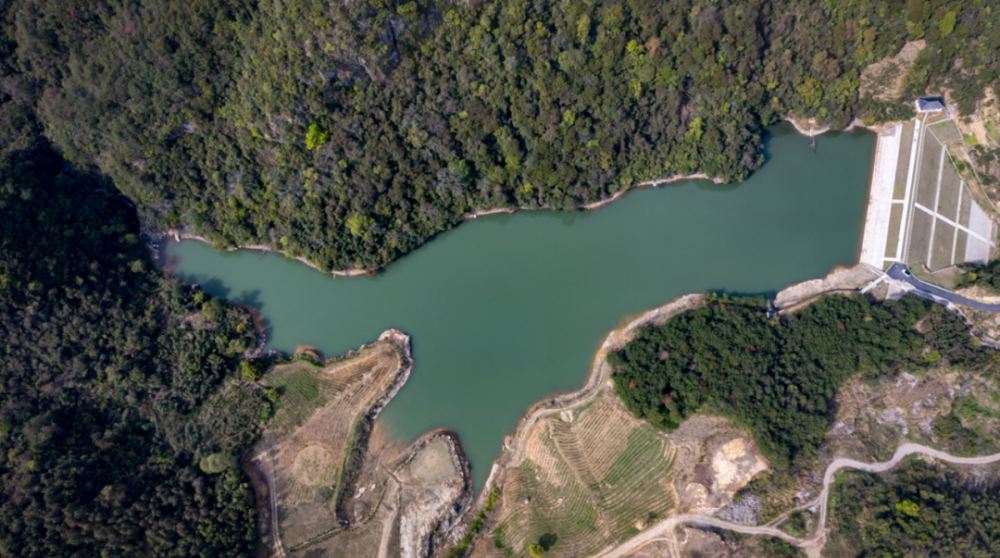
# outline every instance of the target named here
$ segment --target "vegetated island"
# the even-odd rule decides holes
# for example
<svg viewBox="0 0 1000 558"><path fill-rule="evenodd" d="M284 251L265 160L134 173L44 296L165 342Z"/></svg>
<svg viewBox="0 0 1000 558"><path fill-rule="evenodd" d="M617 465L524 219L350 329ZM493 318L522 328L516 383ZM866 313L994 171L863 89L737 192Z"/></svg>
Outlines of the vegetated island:
<svg viewBox="0 0 1000 558"><path fill-rule="evenodd" d="M30 120L30 135L41 133L79 170L104 175L135 204L144 230L172 230L207 238L217 247L266 246L330 271L377 269L479 211L545 207L571 210L602 202L633 186L666 177L699 174L731 182L743 179L760 165L764 126L789 118L815 120L817 128L843 129L856 118L868 124L909 117L912 97L945 88L962 114L972 114L998 69L998 12L986 3L877 1L869 3L681 1L509 2L432 3L421 0L392 4L371 0L330 4L293 0L276 5L249 0L157 1L134 6L117 3L13 0L3 13L14 23L4 26L0 69L11 130ZM861 88L864 69L917 41L925 41L893 93Z"/></svg>

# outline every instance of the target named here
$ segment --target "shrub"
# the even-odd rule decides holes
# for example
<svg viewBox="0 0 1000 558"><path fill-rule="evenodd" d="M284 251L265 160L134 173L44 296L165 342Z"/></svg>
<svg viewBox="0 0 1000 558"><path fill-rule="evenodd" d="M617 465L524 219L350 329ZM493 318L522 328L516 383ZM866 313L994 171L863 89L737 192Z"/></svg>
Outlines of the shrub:
<svg viewBox="0 0 1000 558"><path fill-rule="evenodd" d="M240 372L243 377L252 382L258 381L263 374L264 370L263 364L259 360L249 359L240 363Z"/></svg>

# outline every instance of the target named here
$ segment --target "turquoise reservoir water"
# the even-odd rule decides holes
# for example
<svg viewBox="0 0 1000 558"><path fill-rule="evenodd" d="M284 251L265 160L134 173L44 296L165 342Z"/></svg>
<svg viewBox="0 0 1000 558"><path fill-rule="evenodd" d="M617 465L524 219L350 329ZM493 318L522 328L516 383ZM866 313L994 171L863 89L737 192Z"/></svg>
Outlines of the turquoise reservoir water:
<svg viewBox="0 0 1000 558"><path fill-rule="evenodd" d="M500 451L503 434L511 432L531 404L555 392L577 389L585 381L593 357L605 334L628 317L687 293L717 290L733 293L771 294L790 284L826 275L833 266L856 263L875 137L865 132L822 136L814 153L806 139L779 125L767 145L770 160L743 184L719 186L702 181L637 191L597 211L570 214L548 211L493 216L462 224L391 265L376 277L332 278L284 256L249 251L220 253L199 242L183 242L168 249L179 258L177 274L216 295L260 309L268 331L268 347L291 353L299 345L313 345L330 357L374 340L385 328L399 328L412 336L415 367L408 384L383 412L381 423L406 442L435 427L458 430L472 464L477 488L483 483Z"/></svg>

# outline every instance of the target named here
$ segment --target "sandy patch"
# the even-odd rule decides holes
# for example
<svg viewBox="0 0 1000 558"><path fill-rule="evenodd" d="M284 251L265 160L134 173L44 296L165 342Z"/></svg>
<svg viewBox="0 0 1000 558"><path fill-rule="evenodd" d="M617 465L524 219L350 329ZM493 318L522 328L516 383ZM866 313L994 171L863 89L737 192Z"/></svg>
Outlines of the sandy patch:
<svg viewBox="0 0 1000 558"><path fill-rule="evenodd" d="M338 468L337 458L329 449L321 445L316 444L305 447L295 456L292 468L292 474L297 481L307 486L316 487L331 485L336 479Z"/></svg>
<svg viewBox="0 0 1000 558"><path fill-rule="evenodd" d="M837 267L824 278L807 281L793 285L779 292L775 299L776 306L783 309L788 308L809 300L822 293L838 290L855 290L878 278L882 274L863 264L859 264L849 268Z"/></svg>

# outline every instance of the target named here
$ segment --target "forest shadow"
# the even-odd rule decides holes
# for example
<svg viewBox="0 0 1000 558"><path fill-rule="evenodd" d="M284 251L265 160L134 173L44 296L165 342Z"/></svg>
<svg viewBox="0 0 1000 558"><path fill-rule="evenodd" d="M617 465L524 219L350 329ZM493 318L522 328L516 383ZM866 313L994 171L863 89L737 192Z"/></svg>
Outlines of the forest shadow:
<svg viewBox="0 0 1000 558"><path fill-rule="evenodd" d="M243 291L237 296L230 298L226 298L229 302L251 308L255 310L267 337L270 338L272 333L272 322L270 318L266 317L262 310L266 306L260 299L261 289L255 289L251 291Z"/></svg>
<svg viewBox="0 0 1000 558"><path fill-rule="evenodd" d="M265 305L261 299L262 290L258 289L243 291L236 295L232 294L232 288L228 287L221 278L195 274L186 274L179 272L174 272L174 277L181 282L189 284L212 296L223 299L229 303L249 307L256 311L267 336L272 334L272 321L264 315L263 310Z"/></svg>

